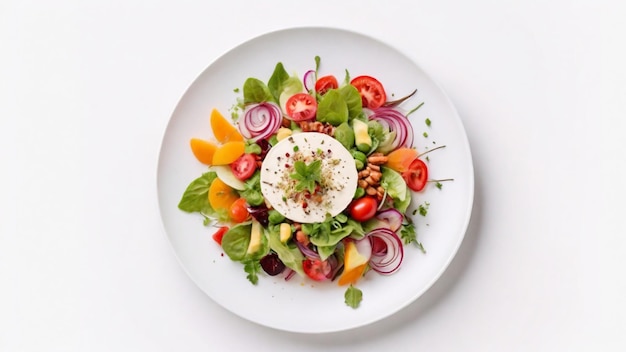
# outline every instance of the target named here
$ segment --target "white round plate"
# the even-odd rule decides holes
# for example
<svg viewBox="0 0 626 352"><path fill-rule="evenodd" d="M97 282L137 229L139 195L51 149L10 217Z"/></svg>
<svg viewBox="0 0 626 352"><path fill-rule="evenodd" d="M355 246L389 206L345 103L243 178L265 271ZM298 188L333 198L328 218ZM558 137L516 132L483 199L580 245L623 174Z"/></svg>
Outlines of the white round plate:
<svg viewBox="0 0 626 352"><path fill-rule="evenodd" d="M162 141L157 174L158 199L165 231L182 265L194 282L213 300L228 310L249 321L280 330L308 333L336 332L370 324L393 314L417 299L440 277L456 253L462 241L469 222L473 200L474 185L472 159L467 138L459 116L444 92L413 62L397 50L375 39L349 31L326 28L295 28L268 33L245 42L220 57L201 73L181 99L170 120ZM296 276L287 282L281 277L261 276L257 285L252 285L247 279L242 265L229 259L211 237L216 228L205 227L199 214L187 214L176 207L187 185L208 169L194 158L189 146L190 137L213 139L209 119L210 111L215 107L227 117L241 92L235 92L249 76L267 82L278 62L282 62L288 72L303 75L307 70L315 68L314 56L321 57L320 75L333 74L342 82L347 69L351 77L368 75L378 78L385 87L389 98L399 98L418 88L418 93L401 106L408 111L424 101L423 106L409 116L415 131L415 146L421 151L443 145L447 146L428 154L430 179L454 179L439 189L432 182L416 196L410 209L429 203L427 216L414 215L419 239L427 250L426 255L413 245L407 246L402 268L393 275L383 276L370 272L356 284L363 293L363 300L356 310L344 304L344 288L334 282L318 283ZM431 122L430 127L424 122L428 118Z"/></svg>

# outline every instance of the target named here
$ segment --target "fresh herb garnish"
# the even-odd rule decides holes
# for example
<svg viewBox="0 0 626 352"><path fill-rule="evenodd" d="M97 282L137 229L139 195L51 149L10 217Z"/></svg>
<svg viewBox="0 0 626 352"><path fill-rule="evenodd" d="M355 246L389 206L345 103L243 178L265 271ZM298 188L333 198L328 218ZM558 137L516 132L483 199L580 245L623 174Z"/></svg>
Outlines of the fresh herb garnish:
<svg viewBox="0 0 626 352"><path fill-rule="evenodd" d="M431 120L428 118L425 119L425 124L430 127L431 125Z"/></svg>
<svg viewBox="0 0 626 352"><path fill-rule="evenodd" d="M362 291L354 286L350 285L346 291L344 296L346 305L347 305L355 309L359 306L362 300Z"/></svg>
<svg viewBox="0 0 626 352"><path fill-rule="evenodd" d="M256 285L258 281L258 275L262 270L262 268L259 261L257 260L249 260L251 261L246 261L244 264L244 270L247 274L248 272L247 278L252 284Z"/></svg>
<svg viewBox="0 0 626 352"><path fill-rule="evenodd" d="M424 202L424 203L419 205L418 210L420 215L425 216L427 215L428 210L430 203L428 202Z"/></svg>
<svg viewBox="0 0 626 352"><path fill-rule="evenodd" d="M440 182L436 182L435 186L439 189L441 190L442 188L442 183Z"/></svg>
<svg viewBox="0 0 626 352"><path fill-rule="evenodd" d="M294 163L294 168L295 172L290 175L290 177L298 182L295 186L296 192L301 192L305 190L309 191L309 193L314 193L317 183L321 181L321 160L316 160L307 165L304 161L299 160Z"/></svg>

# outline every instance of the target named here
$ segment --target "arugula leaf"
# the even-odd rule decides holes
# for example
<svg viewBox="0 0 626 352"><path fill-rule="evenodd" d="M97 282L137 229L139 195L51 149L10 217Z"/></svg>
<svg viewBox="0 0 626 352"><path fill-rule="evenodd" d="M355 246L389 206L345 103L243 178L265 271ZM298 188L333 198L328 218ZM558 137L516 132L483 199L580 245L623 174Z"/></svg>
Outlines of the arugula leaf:
<svg viewBox="0 0 626 352"><path fill-rule="evenodd" d="M347 305L355 309L359 306L362 300L362 291L352 285L350 285L346 291L344 296L346 305Z"/></svg>
<svg viewBox="0 0 626 352"><path fill-rule="evenodd" d="M303 161L299 160L294 163L295 173L291 173L290 177L298 182L295 187L295 192L301 192L305 190L309 190L309 193L314 193L316 185L316 183L321 182L321 160L316 160L307 165Z"/></svg>
<svg viewBox="0 0 626 352"><path fill-rule="evenodd" d="M247 279L255 286L258 282L258 275L262 270L262 268L259 261L253 260L249 260L251 261L246 261L244 264L244 270L247 274L248 272Z"/></svg>
<svg viewBox="0 0 626 352"><path fill-rule="evenodd" d="M217 176L216 172L207 172L190 183L186 189L178 205L178 208L187 212L199 212L207 214L213 212L213 211L208 200L208 193L210 185Z"/></svg>

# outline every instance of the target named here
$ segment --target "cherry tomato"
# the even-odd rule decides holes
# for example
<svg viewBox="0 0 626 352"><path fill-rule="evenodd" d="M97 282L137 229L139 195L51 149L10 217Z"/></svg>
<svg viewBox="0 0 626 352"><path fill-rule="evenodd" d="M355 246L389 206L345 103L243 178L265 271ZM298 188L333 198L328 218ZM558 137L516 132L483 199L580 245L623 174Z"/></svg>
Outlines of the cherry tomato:
<svg viewBox="0 0 626 352"><path fill-rule="evenodd" d="M297 93L289 98L286 103L286 112L289 117L294 121L302 121L311 119L315 117L316 112L317 108L317 104L316 99L312 96L306 93Z"/></svg>
<svg viewBox="0 0 626 352"><path fill-rule="evenodd" d="M225 226L221 226L212 236L213 240L221 246L223 236L229 229L229 227Z"/></svg>
<svg viewBox="0 0 626 352"><path fill-rule="evenodd" d="M338 83L337 79L333 76L332 75L328 75L328 76L319 77L315 84L315 90L318 94L323 95L329 90L338 88Z"/></svg>
<svg viewBox="0 0 626 352"><path fill-rule="evenodd" d="M251 154L243 154L243 155L230 164L231 169L233 173L236 178L242 181L246 180L252 176L256 170L256 161L255 157Z"/></svg>
<svg viewBox="0 0 626 352"><path fill-rule="evenodd" d="M349 207L349 210L351 217L360 222L369 220L374 216L377 210L378 204L376 199L370 196L367 196L354 200Z"/></svg>
<svg viewBox="0 0 626 352"><path fill-rule="evenodd" d="M366 108L375 109L383 105L386 101L386 94L382 84L376 79L372 77L368 76L358 76L351 80L350 84L354 86L359 92L361 96L362 100L362 106Z"/></svg>
<svg viewBox="0 0 626 352"><path fill-rule="evenodd" d="M409 169L402 173L402 176L405 181L410 189L417 192L421 191L424 188L428 178L428 168L426 164L420 159L416 159L410 164Z"/></svg>
<svg viewBox="0 0 626 352"><path fill-rule="evenodd" d="M303 269L306 275L312 279L316 281L322 281L327 280L327 277L330 273L331 269L331 265L327 261L323 261L319 259L310 259L308 258L303 261Z"/></svg>
<svg viewBox="0 0 626 352"><path fill-rule="evenodd" d="M231 205L229 209L229 213L230 217L234 222L239 223L243 222L248 219L249 215L250 215L247 206L247 201L243 198L239 198Z"/></svg>

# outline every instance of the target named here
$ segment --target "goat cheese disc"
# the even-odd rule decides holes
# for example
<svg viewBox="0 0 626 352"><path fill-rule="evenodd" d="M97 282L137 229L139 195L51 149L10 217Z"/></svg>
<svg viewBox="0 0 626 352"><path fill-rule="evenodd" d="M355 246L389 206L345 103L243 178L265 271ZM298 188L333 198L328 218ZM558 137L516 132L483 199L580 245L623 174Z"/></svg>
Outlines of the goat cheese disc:
<svg viewBox="0 0 626 352"><path fill-rule="evenodd" d="M358 175L354 159L350 153L342 144L332 137L322 133L312 132L295 133L279 142L269 150L262 164L261 171L261 191L269 205L290 220L301 223L312 223L323 222L328 215L335 216L342 212L351 202L356 190L358 179Z"/></svg>

